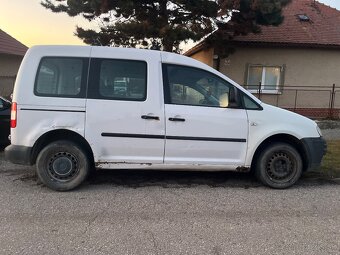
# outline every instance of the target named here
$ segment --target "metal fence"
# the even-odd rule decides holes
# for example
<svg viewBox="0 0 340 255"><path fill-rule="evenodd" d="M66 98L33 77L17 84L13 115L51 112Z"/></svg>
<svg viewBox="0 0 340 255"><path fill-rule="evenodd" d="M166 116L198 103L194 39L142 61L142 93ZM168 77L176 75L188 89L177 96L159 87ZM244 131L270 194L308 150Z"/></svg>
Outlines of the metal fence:
<svg viewBox="0 0 340 255"><path fill-rule="evenodd" d="M15 82L16 76L0 76L0 95L8 98L11 94L13 91L14 84Z"/></svg>
<svg viewBox="0 0 340 255"><path fill-rule="evenodd" d="M308 117L315 118L319 118L340 119L340 87L333 84L330 86L298 86L286 85L282 87L276 88L273 86L264 86L260 85L246 85L245 87L251 91L255 95L264 102L299 113Z"/></svg>
<svg viewBox="0 0 340 255"><path fill-rule="evenodd" d="M261 83L257 85L246 85L244 86L252 92L256 96L263 101L270 104L293 111L312 118L319 118L340 119L340 86L333 84L330 86L301 86L285 85L276 89L274 86L262 86ZM13 91L16 76L0 76L0 95L8 98Z"/></svg>

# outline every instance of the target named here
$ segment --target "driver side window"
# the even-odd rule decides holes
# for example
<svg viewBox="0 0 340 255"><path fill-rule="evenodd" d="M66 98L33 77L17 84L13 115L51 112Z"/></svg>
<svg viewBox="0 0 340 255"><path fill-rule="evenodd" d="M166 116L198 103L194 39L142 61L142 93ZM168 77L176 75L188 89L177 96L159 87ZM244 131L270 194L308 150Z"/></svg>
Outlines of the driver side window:
<svg viewBox="0 0 340 255"><path fill-rule="evenodd" d="M174 104L197 105L199 105L204 99L204 94L188 86L181 84L171 83L169 84L171 103Z"/></svg>
<svg viewBox="0 0 340 255"><path fill-rule="evenodd" d="M213 74L197 68L175 65L163 65L163 72L165 85L164 89L165 93L165 103L172 104L201 106L218 107L228 107L229 103L229 95L232 85Z"/></svg>

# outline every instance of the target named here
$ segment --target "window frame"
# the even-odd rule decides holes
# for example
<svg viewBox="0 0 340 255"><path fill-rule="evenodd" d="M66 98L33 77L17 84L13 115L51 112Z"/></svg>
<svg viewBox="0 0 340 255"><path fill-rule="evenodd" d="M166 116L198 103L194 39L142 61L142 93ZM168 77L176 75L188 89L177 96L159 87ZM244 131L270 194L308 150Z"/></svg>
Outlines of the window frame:
<svg viewBox="0 0 340 255"><path fill-rule="evenodd" d="M148 86L148 71L149 69L148 62L143 60L128 59L114 58L105 58L95 57L90 59L90 63L87 93L87 98L90 99L95 99L115 101L125 101L140 102L144 102L147 100ZM135 98L115 97L116 98L111 97L107 97L100 94L100 70L102 61L109 61L111 60L116 61L137 62L144 63L145 65L145 80L144 97L139 99Z"/></svg>
<svg viewBox="0 0 340 255"><path fill-rule="evenodd" d="M40 61L38 67L36 70L36 72L33 91L35 96L42 97L67 98L86 98L88 81L88 72L89 68L90 58L86 57L80 57L58 56L45 56L40 59ZM39 74L44 60L46 60L47 59L63 59L82 60L83 64L81 72L81 80L80 89L79 93L75 95L59 94L55 94L41 93L37 91L37 86ZM60 78L58 73L58 80Z"/></svg>
<svg viewBox="0 0 340 255"><path fill-rule="evenodd" d="M250 68L255 67L260 67L262 68L261 77L261 94L281 94L282 92L284 70L285 66L283 65L270 65L252 64L248 64L247 67L246 86L248 91L252 93L257 93L259 92L258 87L259 84L249 84L250 70ZM264 89L264 86L272 86L264 84L265 78L266 68L278 68L280 69L280 73L279 77L278 84L275 85L275 89L272 90ZM249 88L249 86L257 86L257 88Z"/></svg>
<svg viewBox="0 0 340 255"><path fill-rule="evenodd" d="M203 69L197 67L184 65L176 64L174 64L162 63L162 68L163 86L164 100L164 104L179 105L185 106L206 107L214 108L233 109L244 109L243 100L241 100L241 93L239 89L235 86L217 75L213 73ZM235 97L237 105L238 106L231 106L225 107L209 105L186 104L171 103L171 97L169 80L167 67L169 66L182 67L195 69L209 74L222 82L226 82L227 83L234 89L236 94Z"/></svg>

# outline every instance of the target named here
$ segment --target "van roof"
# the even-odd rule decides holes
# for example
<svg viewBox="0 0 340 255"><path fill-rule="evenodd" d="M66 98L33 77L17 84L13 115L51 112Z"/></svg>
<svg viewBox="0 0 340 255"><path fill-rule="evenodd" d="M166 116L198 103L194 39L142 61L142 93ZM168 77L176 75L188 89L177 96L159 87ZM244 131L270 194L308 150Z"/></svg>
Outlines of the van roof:
<svg viewBox="0 0 340 255"><path fill-rule="evenodd" d="M262 103L260 101L245 89L232 80L228 77L219 72L213 68L199 61L189 57L175 53L153 50L145 49L127 48L119 47L97 46L71 45L40 45L31 47L27 54L33 54L44 55L44 53L48 55L53 54L59 55L64 53L68 56L72 56L83 57L90 54L90 51L95 48L100 49L102 52L106 50L110 53L116 52L121 54L118 55L130 56L132 57L136 55L140 56L144 54L148 56L152 55L156 58L161 58L162 63L171 64L177 64L196 67L212 72L226 80L230 83L236 86L245 93L249 95L255 101L258 103Z"/></svg>
<svg viewBox="0 0 340 255"><path fill-rule="evenodd" d="M124 55L129 56L140 55L144 53L149 56L152 55L156 57L162 56L161 57L163 63L178 63L180 59L181 64L188 65L192 65L201 68L209 69L211 67L204 64L203 63L189 57L180 54L162 51L152 50L146 49L126 48L120 47L98 46L73 45L72 45L38 45L30 48L29 52L35 54L38 52L43 55L47 53L51 54L56 53L59 55L60 53L64 53L71 56L83 56L84 52L88 52L92 49L97 48L101 50L106 50L114 55L114 52L120 52L120 53L124 52Z"/></svg>

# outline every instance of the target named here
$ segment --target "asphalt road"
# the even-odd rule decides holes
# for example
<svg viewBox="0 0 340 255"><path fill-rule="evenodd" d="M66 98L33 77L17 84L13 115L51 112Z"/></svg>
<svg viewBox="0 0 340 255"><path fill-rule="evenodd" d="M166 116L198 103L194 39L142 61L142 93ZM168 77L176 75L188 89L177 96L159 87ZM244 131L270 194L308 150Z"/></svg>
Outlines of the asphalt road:
<svg viewBox="0 0 340 255"><path fill-rule="evenodd" d="M0 254L92 254L264 254L340 254L340 185L337 181L307 178L302 179L295 187L287 190L274 190L263 187L247 174L223 173L191 173L169 172L103 171L92 178L78 190L65 193L54 192L37 183L33 168L12 165L4 161L2 152L0 158Z"/></svg>

